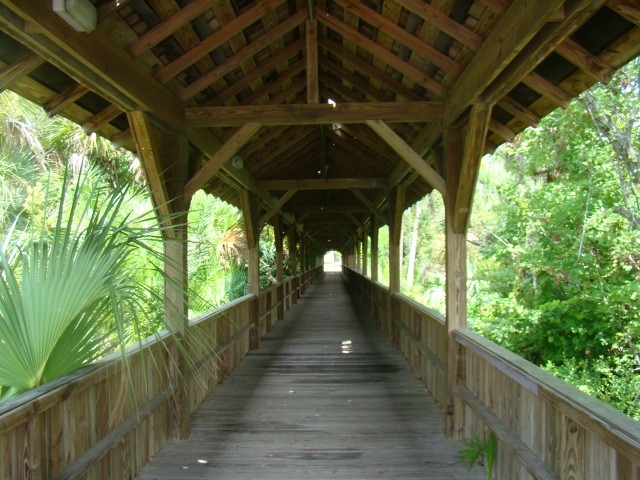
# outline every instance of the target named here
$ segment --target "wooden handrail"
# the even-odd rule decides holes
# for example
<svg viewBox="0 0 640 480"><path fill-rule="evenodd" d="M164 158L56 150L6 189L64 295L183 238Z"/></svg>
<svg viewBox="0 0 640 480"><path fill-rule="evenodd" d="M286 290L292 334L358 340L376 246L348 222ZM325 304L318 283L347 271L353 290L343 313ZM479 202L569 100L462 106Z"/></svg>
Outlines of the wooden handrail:
<svg viewBox="0 0 640 480"><path fill-rule="evenodd" d="M640 422L634 421L619 411L599 400L586 394L575 387L547 372L506 349L467 329L453 331L454 340L459 344L468 348L520 385L554 407L598 436L613 448L622 453L636 464L640 465Z"/></svg>
<svg viewBox="0 0 640 480"><path fill-rule="evenodd" d="M454 394L453 412L458 435L469 435L470 430L481 435L488 430L494 432L499 442L495 471L496 478L516 478L526 470L532 478L547 480L572 477L598 480L602 478L634 478L640 470L640 423L505 349L466 328L455 330L448 334L444 317L400 293L391 295L387 287L345 267L344 274L355 287L354 291L372 307L372 315L406 356L416 377L421 379L444 409L450 394ZM455 357L458 382L451 393L446 381L447 363ZM456 348L455 355L451 356L450 348Z"/></svg>

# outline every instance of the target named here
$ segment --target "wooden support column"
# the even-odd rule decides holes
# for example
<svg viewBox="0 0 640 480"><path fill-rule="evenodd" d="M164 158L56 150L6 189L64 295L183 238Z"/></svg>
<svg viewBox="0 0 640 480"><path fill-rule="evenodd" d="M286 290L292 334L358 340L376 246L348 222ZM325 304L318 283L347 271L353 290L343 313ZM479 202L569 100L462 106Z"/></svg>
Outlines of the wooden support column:
<svg viewBox="0 0 640 480"><path fill-rule="evenodd" d="M444 160L446 171L447 192L445 199L446 258L446 317L449 336L448 347L447 376L449 397L446 409L446 434L455 438L462 438L464 434L464 407L455 394L456 385L464 381L464 363L463 352L452 339L451 332L467 326L467 268L466 233L470 216L474 192L491 112L491 105L477 103L471 106L467 123L464 127L455 124L446 128L444 138Z"/></svg>
<svg viewBox="0 0 640 480"><path fill-rule="evenodd" d="M278 304L277 311L277 321L281 320L284 316L284 253L283 242L284 244L283 231L282 218L279 214L274 217L274 237L276 252L276 280L278 285L277 288L277 300Z"/></svg>
<svg viewBox="0 0 640 480"><path fill-rule="evenodd" d="M371 280L375 282L378 281L378 248L379 230L377 216L372 214L370 226L371 230Z"/></svg>
<svg viewBox="0 0 640 480"><path fill-rule="evenodd" d="M466 231L460 232L455 229L455 212L456 192L458 188L462 160L463 144L462 128L458 126L451 126L446 129L444 139L444 158L447 170L447 188L450 193L445 199L446 258L446 320L448 335L447 375L448 399L446 407L446 417L445 428L447 437L462 438L464 427L464 407L455 395L455 386L464 379L464 360L461 350L452 339L451 333L456 329L466 326L466 308L467 304L466 287Z"/></svg>
<svg viewBox="0 0 640 480"><path fill-rule="evenodd" d="M406 189L404 186L396 186L390 193L389 199L390 211L389 234L389 289L392 294L400 291L400 249L402 222L403 213Z"/></svg>
<svg viewBox="0 0 640 480"><path fill-rule="evenodd" d="M469 221L481 158L484 153L484 145L492 109L490 105L478 103L471 107L468 123L464 131L463 148L461 152L461 159L457 160L459 164L456 185L451 187L448 191L452 202L453 228L458 233L465 232Z"/></svg>
<svg viewBox="0 0 640 480"><path fill-rule="evenodd" d="M362 270L362 264L361 247L360 234L358 231L355 238L354 239L355 261L356 265L356 271L361 272Z"/></svg>
<svg viewBox="0 0 640 480"><path fill-rule="evenodd" d="M259 239L260 235L259 228L260 210L258 196L254 193L243 189L240 193L242 209L244 219L245 231L248 247L248 278L249 294L254 296L250 303L250 319L253 324L253 328L250 335L250 349L258 349L260 346L260 338L261 334L259 304L260 287L259 284Z"/></svg>
<svg viewBox="0 0 640 480"><path fill-rule="evenodd" d="M401 268L400 249L403 212L406 192L406 186L396 186L390 193L389 199L390 211L389 234L389 288L391 311L391 339L392 345L397 346L399 341L399 330L398 323L400 320L400 305L394 294L400 292L401 283L400 274Z"/></svg>
<svg viewBox="0 0 640 480"><path fill-rule="evenodd" d="M368 263L368 237L367 232L365 228L363 228L362 235L362 272L363 276L367 277Z"/></svg>
<svg viewBox="0 0 640 480"><path fill-rule="evenodd" d="M292 284L293 293L292 298L292 304L296 304L298 296L297 294L299 281L298 278L298 264L297 241L297 231L294 227L291 231L289 235L289 244L291 264Z"/></svg>
<svg viewBox="0 0 640 480"><path fill-rule="evenodd" d="M304 294L306 285L307 265L307 248L306 237L302 234L299 239L299 257L300 271L299 298Z"/></svg>
<svg viewBox="0 0 640 480"><path fill-rule="evenodd" d="M188 362L184 355L188 348L179 348L178 342L184 343L184 336L188 321L187 272L187 215L189 204L184 195L184 185L187 177L188 155L186 135L182 132L173 132L163 129L147 113L139 111L128 112L129 125L138 150L138 155L143 165L151 193L152 200L160 222L163 226L163 238L165 257L165 304L164 319L165 323L174 336L176 342L169 348L171 380L174 389L173 400L173 408L168 417L169 433L172 438L186 438L189 434L190 417L189 380Z"/></svg>

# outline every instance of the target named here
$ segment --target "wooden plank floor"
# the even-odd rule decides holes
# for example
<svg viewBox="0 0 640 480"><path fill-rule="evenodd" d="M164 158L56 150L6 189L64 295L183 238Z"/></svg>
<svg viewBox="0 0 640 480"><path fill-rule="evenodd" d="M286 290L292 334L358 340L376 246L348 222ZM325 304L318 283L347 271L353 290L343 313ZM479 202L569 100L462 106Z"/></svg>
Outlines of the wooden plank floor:
<svg viewBox="0 0 640 480"><path fill-rule="evenodd" d="M192 416L192 434L188 440L168 442L141 472L141 479L392 479L485 479L480 468L469 472L457 456L462 444L443 437L443 415L422 385L414 379L401 353L389 346L386 338L372 322L354 308L339 274L328 274L310 289L262 341L261 349L249 353L224 384L220 385Z"/></svg>

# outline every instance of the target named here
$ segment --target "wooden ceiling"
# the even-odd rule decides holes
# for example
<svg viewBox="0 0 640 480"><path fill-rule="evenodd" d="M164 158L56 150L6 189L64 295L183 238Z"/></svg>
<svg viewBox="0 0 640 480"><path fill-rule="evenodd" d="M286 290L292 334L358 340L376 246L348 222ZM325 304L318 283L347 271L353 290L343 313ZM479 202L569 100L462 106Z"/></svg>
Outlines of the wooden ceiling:
<svg viewBox="0 0 640 480"><path fill-rule="evenodd" d="M477 156L495 148L558 107L566 107L572 98L597 81L607 82L614 70L640 54L640 4L635 1L413 0L90 0L97 9L97 27L89 33L77 32L52 11L52 0L0 0L0 89L11 89L43 106L51 115L59 114L144 156L144 124L150 120L163 132L185 132L189 142L188 173L183 187L187 198L201 188L239 206L244 189L258 194L260 224L272 222L276 216L316 239L322 248L340 248L374 217L381 224L390 222L389 193L400 184L406 191L402 207L409 206L434 189L446 193L443 134L447 127L472 121L474 105L484 106L485 120L476 140ZM479 161L464 163L461 178L474 183Z"/></svg>

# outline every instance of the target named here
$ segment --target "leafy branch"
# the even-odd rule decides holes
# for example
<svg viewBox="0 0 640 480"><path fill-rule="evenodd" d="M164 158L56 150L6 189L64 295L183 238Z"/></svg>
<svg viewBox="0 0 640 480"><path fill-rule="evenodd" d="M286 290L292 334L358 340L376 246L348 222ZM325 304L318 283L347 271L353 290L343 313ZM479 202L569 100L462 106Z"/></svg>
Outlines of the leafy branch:
<svg viewBox="0 0 640 480"><path fill-rule="evenodd" d="M478 461L486 467L487 480L491 479L497 451L497 442L495 434L485 432L481 439L475 432L470 439L464 439L465 448L461 449L459 453L462 457L465 464L470 470Z"/></svg>

